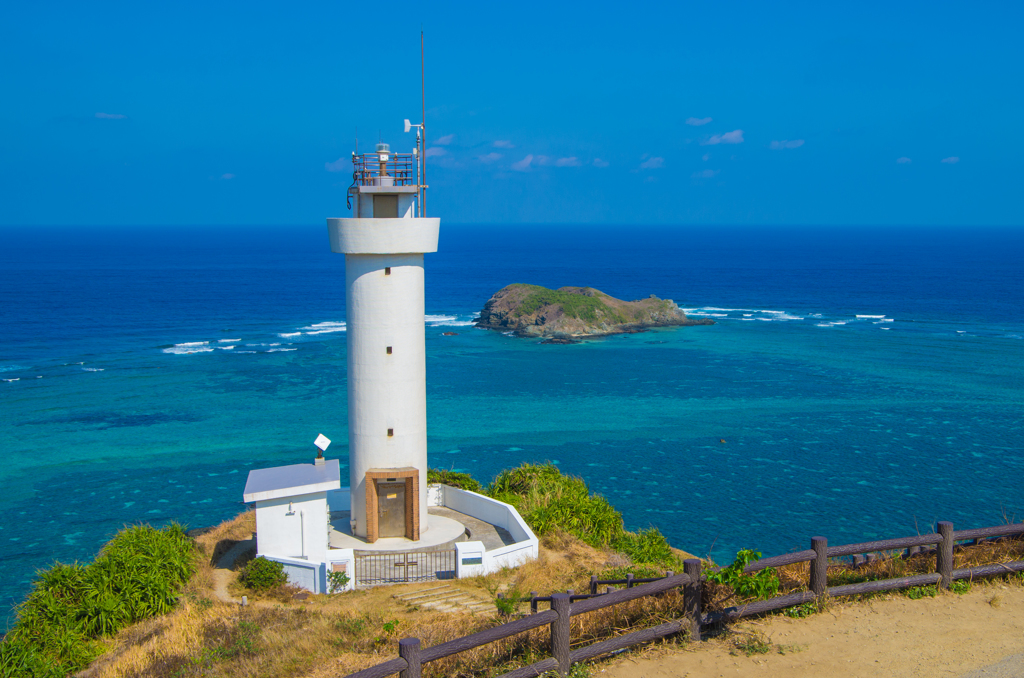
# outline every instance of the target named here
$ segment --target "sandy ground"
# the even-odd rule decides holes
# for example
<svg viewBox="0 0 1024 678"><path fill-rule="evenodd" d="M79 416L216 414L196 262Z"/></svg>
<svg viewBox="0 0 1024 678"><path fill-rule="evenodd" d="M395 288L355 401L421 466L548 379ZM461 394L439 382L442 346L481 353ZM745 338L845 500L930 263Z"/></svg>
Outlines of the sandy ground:
<svg viewBox="0 0 1024 678"><path fill-rule="evenodd" d="M748 657L734 648L732 639L724 636L674 651L649 650L647 656L628 656L611 663L593 666L593 676L603 678L699 678L740 677L805 678L839 676L844 678L913 677L1001 678L1024 677L1024 591L1023 587L994 584L976 584L969 593L960 596L950 593L914 601L904 597L847 604L834 603L829 610L800 620L777 616L740 624L732 628L764 634L774 646L770 653Z"/></svg>

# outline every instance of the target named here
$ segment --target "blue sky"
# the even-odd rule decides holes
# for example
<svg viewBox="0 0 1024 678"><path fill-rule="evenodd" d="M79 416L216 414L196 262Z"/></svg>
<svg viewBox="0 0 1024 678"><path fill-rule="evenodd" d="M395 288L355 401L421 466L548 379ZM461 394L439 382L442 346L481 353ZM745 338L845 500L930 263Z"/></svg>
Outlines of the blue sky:
<svg viewBox="0 0 1024 678"><path fill-rule="evenodd" d="M723 224L906 224L1021 225L1024 221L1024 141L1020 120L1024 105L1024 11L1019 3L341 3L40 3L6 3L0 23L0 122L0 224L306 224L345 214L346 163L357 129L365 149L382 134L395 151L412 150L413 136L402 132L402 118L419 119L419 30L426 32L430 213L448 221L468 223Z"/></svg>

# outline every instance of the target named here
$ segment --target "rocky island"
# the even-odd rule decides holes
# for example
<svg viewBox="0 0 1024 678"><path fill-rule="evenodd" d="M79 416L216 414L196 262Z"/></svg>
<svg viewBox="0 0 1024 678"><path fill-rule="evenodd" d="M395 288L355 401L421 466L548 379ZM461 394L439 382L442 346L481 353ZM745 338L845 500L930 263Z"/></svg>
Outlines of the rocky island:
<svg viewBox="0 0 1024 678"><path fill-rule="evenodd" d="M653 295L646 299L631 301L622 301L591 287L564 287L554 290L535 285L511 284L498 291L486 303L476 323L478 327L513 332L516 336L545 338L552 343L573 343L585 337L637 332L652 327L715 324L709 319L692 320L670 299L660 299Z"/></svg>

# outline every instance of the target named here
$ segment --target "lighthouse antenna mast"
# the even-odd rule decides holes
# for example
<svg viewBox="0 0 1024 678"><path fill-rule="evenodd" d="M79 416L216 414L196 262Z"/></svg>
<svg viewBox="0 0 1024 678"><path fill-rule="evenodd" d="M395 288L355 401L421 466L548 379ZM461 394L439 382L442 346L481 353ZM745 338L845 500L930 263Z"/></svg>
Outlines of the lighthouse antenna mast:
<svg viewBox="0 0 1024 678"><path fill-rule="evenodd" d="M422 135L422 148L420 156L420 217L425 217L425 194L426 190L425 173L426 144L425 131L425 75L424 52L424 35L421 27L421 120L420 131Z"/></svg>

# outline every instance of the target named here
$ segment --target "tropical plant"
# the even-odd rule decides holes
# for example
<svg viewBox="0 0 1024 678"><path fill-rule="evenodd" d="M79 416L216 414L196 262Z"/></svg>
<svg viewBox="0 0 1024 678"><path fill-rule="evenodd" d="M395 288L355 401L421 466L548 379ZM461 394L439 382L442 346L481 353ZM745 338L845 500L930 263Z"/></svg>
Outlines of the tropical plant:
<svg viewBox="0 0 1024 678"><path fill-rule="evenodd" d="M103 651L96 639L110 635L141 619L168 611L174 606L181 588L195 569L197 554L194 544L180 525L173 524L160 529L145 525L127 526L103 548L94 562L88 565L55 563L49 570L40 571L27 598L17 609L17 622L0 643L0 676L7 678L65 676L86 666Z"/></svg>
<svg viewBox="0 0 1024 678"><path fill-rule="evenodd" d="M329 589L331 593L343 592L346 588L350 581L350 578L346 572L341 572L331 571L327 573Z"/></svg>

